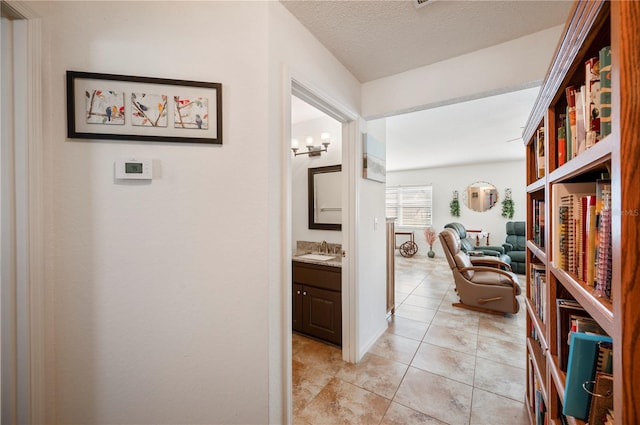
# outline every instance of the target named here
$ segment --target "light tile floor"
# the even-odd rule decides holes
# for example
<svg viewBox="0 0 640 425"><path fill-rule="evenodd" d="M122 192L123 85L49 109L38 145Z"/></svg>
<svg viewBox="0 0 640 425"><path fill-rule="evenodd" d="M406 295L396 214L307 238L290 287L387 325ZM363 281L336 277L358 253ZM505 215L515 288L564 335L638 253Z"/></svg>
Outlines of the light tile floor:
<svg viewBox="0 0 640 425"><path fill-rule="evenodd" d="M396 313L388 319L388 328L358 364L342 362L340 349L299 335L293 334L293 424L389 424L513 425L528 424L528 417L523 403L525 390L525 315L523 307L517 315L495 316L453 307L451 303L458 300L454 290L452 274L444 259L417 256L406 258L396 255ZM520 283L524 289L522 277Z"/></svg>

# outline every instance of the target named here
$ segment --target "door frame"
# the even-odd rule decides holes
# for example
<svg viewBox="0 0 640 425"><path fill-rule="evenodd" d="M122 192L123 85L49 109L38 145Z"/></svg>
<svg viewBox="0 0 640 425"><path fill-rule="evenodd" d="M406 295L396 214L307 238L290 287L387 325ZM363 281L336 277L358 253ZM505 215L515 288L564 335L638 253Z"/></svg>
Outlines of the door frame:
<svg viewBox="0 0 640 425"><path fill-rule="evenodd" d="M2 409L19 423L47 423L50 410L47 404L46 391L47 372L45 368L46 358L46 326L47 321L45 305L46 292L44 267L45 263L45 203L44 178L45 172L43 132L42 95L42 24L38 15L23 1L2 2L3 11L13 20L13 35L19 45L15 47L18 51L14 58L18 63L14 70L14 96L25 100L15 106L14 135L14 156L8 159L14 169L12 186L15 191L15 200L10 207L16 217L3 231L13 232L15 236L15 248L11 250L14 276L10 283L15 291L10 303L14 312L10 325L15 336L9 347L10 352L18 357L8 372L15 383L5 388L6 370L2 372L3 387L3 402L6 396L4 389L10 390L8 407L3 404ZM3 356L7 353L3 338Z"/></svg>
<svg viewBox="0 0 640 425"><path fill-rule="evenodd" d="M356 300L357 240L357 160L356 156L360 122L357 114L339 102L326 95L323 91L301 77L287 70L284 78L282 95L283 103L283 121L281 149L283 185L284 190L282 204L284 221L282 231L282 279L281 286L283 298L282 302L285 307L283 329L283 353L284 385L285 423L291 423L292 415L292 352L291 348L292 340L291 318L292 314L291 298L292 294L291 284L292 280L291 266L293 246L291 241L292 227L292 158L290 146L291 134L291 96L295 95L338 121L342 124L342 202L343 206L342 219L342 246L345 253L342 260L342 359L353 364L357 359L358 338L357 334L356 313L357 304Z"/></svg>

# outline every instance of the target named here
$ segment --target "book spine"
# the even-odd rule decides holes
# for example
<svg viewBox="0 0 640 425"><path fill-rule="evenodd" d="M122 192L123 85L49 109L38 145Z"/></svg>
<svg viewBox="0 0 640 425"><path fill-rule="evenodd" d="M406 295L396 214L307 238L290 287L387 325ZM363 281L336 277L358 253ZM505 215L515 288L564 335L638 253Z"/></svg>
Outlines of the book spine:
<svg viewBox="0 0 640 425"><path fill-rule="evenodd" d="M567 150L570 151L570 156L567 157L567 161L573 158L577 155L577 144L576 121L576 89L574 86L570 86L565 89L567 104L567 125L568 123L567 132Z"/></svg>
<svg viewBox="0 0 640 425"><path fill-rule="evenodd" d="M583 153L586 149L586 140L585 111L585 93L586 91L585 86L581 86L575 93L576 126L577 150L577 154Z"/></svg>
<svg viewBox="0 0 640 425"><path fill-rule="evenodd" d="M537 130L536 138L537 160L537 177L540 178L544 177L546 173L545 156L544 130L545 128L541 127Z"/></svg>
<svg viewBox="0 0 640 425"><path fill-rule="evenodd" d="M560 122L557 132L558 163L558 166L561 166L566 163L567 159L566 133L566 132L564 115L561 115Z"/></svg>
<svg viewBox="0 0 640 425"><path fill-rule="evenodd" d="M611 133L611 56L610 45L602 48L599 52L600 78L600 136L603 137Z"/></svg>
<svg viewBox="0 0 640 425"><path fill-rule="evenodd" d="M586 101L588 107L584 109L587 114L587 147L591 146L599 140L600 132L600 77L599 58L593 57L585 62L585 83L587 91Z"/></svg>

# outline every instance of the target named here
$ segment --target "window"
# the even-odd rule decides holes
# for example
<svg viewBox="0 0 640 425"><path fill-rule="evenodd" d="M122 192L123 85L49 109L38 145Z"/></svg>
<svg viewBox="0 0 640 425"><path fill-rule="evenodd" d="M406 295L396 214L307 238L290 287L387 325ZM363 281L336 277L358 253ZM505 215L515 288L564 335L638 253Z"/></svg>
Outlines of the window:
<svg viewBox="0 0 640 425"><path fill-rule="evenodd" d="M424 185L420 186L391 186L386 188L386 217L397 217L397 225L409 227L424 227L432 225L432 185Z"/></svg>

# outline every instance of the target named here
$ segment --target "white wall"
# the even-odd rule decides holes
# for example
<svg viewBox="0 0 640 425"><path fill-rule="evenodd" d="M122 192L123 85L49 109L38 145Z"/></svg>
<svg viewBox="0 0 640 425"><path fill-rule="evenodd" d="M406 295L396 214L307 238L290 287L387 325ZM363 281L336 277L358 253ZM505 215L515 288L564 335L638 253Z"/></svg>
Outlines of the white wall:
<svg viewBox="0 0 640 425"><path fill-rule="evenodd" d="M319 242L324 240L330 243L342 243L342 231L335 231L312 229L308 229L308 169L319 167L342 164L342 124L329 116L302 122L292 125L292 137L300 140L299 152L306 152L305 141L307 136L313 137L316 145L320 145L320 135L324 132L329 132L331 136L331 143L328 148L328 152L324 152L318 157L310 157L306 155L299 155L292 159L292 248L296 248L296 241L315 241ZM335 191L341 191L341 187L337 186Z"/></svg>
<svg viewBox="0 0 640 425"><path fill-rule="evenodd" d="M491 245L502 245L506 237L506 221L523 221L526 217L526 195L525 160L520 161L500 162L405 171L389 172L387 176L387 185L402 185L433 184L433 228L439 233L448 222L459 222L469 229L481 229L490 233L489 237ZM463 193L468 185L477 181L485 181L494 185L498 189L499 197L498 202L491 210L484 212L472 211L463 204ZM502 209L501 204L506 188L511 188L515 213L512 220L506 219L501 216ZM428 248L423 233L423 229L404 228L397 226L396 231L414 231L415 240L419 247L418 255L426 255ZM460 217L451 216L449 206L454 190L459 191L460 211ZM437 256L444 256L439 240L433 248Z"/></svg>
<svg viewBox="0 0 640 425"><path fill-rule="evenodd" d="M358 300L360 335L359 346L359 356L364 355L369 348L386 328L386 228L385 205L385 184L362 178L363 172L363 145L361 137L358 144L357 155L359 159L357 171L360 192L359 205L359 214L360 222L357 231L359 246L363 247L363 253L358 267L359 275L359 296ZM368 122L366 132L373 134L382 143L387 142L383 132L384 120L379 120L375 122Z"/></svg>
<svg viewBox="0 0 640 425"><path fill-rule="evenodd" d="M54 192L52 209L54 233L51 277L55 285L55 375L56 423L261 423L268 417L268 314L267 215L267 143L268 123L264 106L267 102L266 5L227 2L163 3L60 2L42 5L46 62L45 131L52 147L53 174L46 189ZM71 70L223 82L224 146L183 144L66 140L64 71ZM151 158L156 161L155 178L149 185L114 182L113 161L125 157ZM174 20L178 6L181 19Z"/></svg>
<svg viewBox="0 0 640 425"><path fill-rule="evenodd" d="M283 335L272 331L273 318L283 316L282 286L270 262L271 248L281 246L281 162L274 153L282 144L280 123L285 113L281 96L272 108L271 81L281 82L281 69L272 74L270 31L296 39L294 52L306 52L290 62L302 61L317 73L326 72L321 82L328 91L346 94L340 99L353 106L359 98L359 84L277 4L258 2L44 2L31 4L43 20L45 144L51 149L45 161L53 171L47 178L45 191L51 194L48 274L54 290L46 308L52 310L55 321L47 325L55 341L52 351L54 374L49 393L56 411L51 423L250 423L280 423L286 382L279 380L283 366L281 351L277 346ZM66 139L64 71L71 70L223 82L224 145L220 146ZM113 178L113 160L135 156L155 159L155 179L149 184L116 183Z"/></svg>
<svg viewBox="0 0 640 425"><path fill-rule="evenodd" d="M368 120L397 114L495 94L511 90L539 85L546 73L564 27L560 25L549 29L481 50L395 75L365 83L362 87L362 115Z"/></svg>

